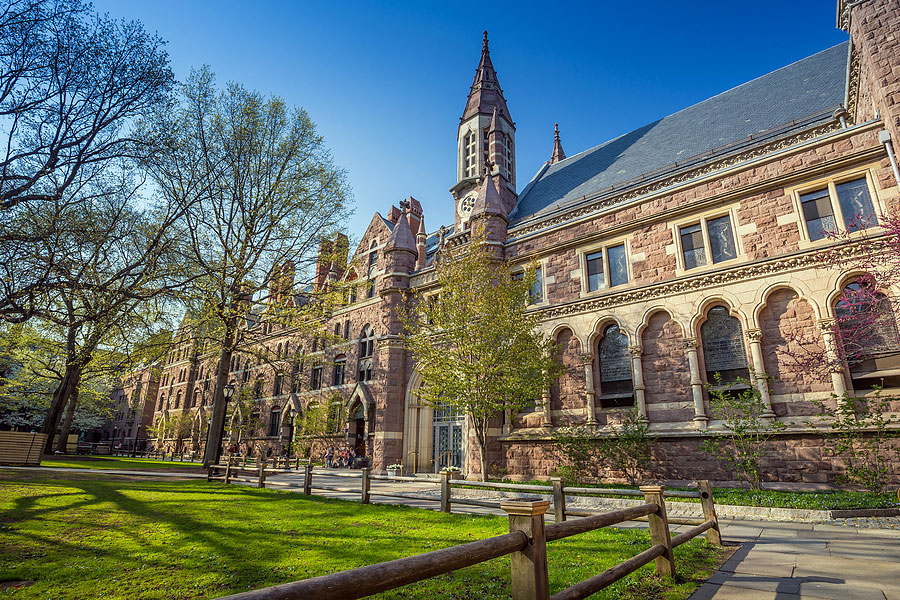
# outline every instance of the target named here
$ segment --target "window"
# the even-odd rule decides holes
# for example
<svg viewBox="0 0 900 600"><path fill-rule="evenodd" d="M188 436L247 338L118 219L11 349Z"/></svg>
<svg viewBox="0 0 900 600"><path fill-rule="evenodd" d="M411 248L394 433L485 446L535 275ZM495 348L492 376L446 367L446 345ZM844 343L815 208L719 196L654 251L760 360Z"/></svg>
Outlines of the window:
<svg viewBox="0 0 900 600"><path fill-rule="evenodd" d="M543 280L541 267L537 267L535 270L535 278L528 293L528 304L533 304L543 302ZM524 278L524 271L519 271L511 274L512 279L518 281ZM433 305L436 300L436 296L432 296L428 299Z"/></svg>
<svg viewBox="0 0 900 600"><path fill-rule="evenodd" d="M855 282L846 286L840 299L834 309L842 343L854 390L867 391L876 385L887 387L900 387L900 336L891 302L887 297L867 286Z"/></svg>
<svg viewBox="0 0 900 600"><path fill-rule="evenodd" d="M342 356L336 359L334 363L333 378L332 385L336 386L344 384L345 374L346 358Z"/></svg>
<svg viewBox="0 0 900 600"><path fill-rule="evenodd" d="M603 336L598 344L598 351L600 371L600 396L601 406L608 407L634 406L631 358L628 348L628 341L617 325L610 325L603 330Z"/></svg>
<svg viewBox="0 0 900 600"><path fill-rule="evenodd" d="M268 435L271 437L276 437L280 435L280 423L281 411L279 407L273 407L270 412L269 427Z"/></svg>
<svg viewBox="0 0 900 600"><path fill-rule="evenodd" d="M721 376L721 385L734 389L736 381L739 377L749 382L749 373L741 325L737 318L731 316L728 309L723 306L715 306L708 311L706 320L700 328L707 383L716 383L716 372Z"/></svg>
<svg viewBox="0 0 900 600"><path fill-rule="evenodd" d="M264 380L260 377L255 381L254 388L254 398L259 398L263 397Z"/></svg>
<svg viewBox="0 0 900 600"><path fill-rule="evenodd" d="M344 322L343 335L343 339L348 340L350 339L350 321L348 320Z"/></svg>
<svg viewBox="0 0 900 600"><path fill-rule="evenodd" d="M594 291L629 283L626 247L623 243L586 255L585 259L588 276L588 291Z"/></svg>
<svg viewBox="0 0 900 600"><path fill-rule="evenodd" d="M699 223L681 227L679 231L685 270L707 265L711 263L718 263L737 258L737 248L730 216L722 216L702 219Z"/></svg>
<svg viewBox="0 0 900 600"><path fill-rule="evenodd" d="M341 329L340 323L335 323L334 328L334 334L335 338L340 337Z"/></svg>
<svg viewBox="0 0 900 600"><path fill-rule="evenodd" d="M375 337L374 332L371 326L367 324L364 327L360 335L359 348L358 381L370 381L372 377L372 369Z"/></svg>
<svg viewBox="0 0 900 600"><path fill-rule="evenodd" d="M274 383L273 396L277 396L281 395L282 391L283 383L283 375L279 374L274 377Z"/></svg>
<svg viewBox="0 0 900 600"><path fill-rule="evenodd" d="M865 177L835 184L831 183L824 188L800 194L800 203L809 238L812 242L827 237L829 233L837 233L840 229L838 223L843 223L843 229L849 232L861 230L877 225L876 213L870 194L867 181Z"/></svg>
<svg viewBox="0 0 900 600"><path fill-rule="evenodd" d="M463 155L464 159L463 163L464 169L464 175L466 178L475 177L477 172L476 164L477 148L477 137L474 132L468 132L463 139Z"/></svg>
<svg viewBox="0 0 900 600"><path fill-rule="evenodd" d="M179 391L176 396L176 398L174 408L177 409L180 407L181 401L181 391Z"/></svg>
<svg viewBox="0 0 900 600"><path fill-rule="evenodd" d="M316 390L320 389L322 386L322 375L323 369L320 365L312 369L311 378L311 389Z"/></svg>

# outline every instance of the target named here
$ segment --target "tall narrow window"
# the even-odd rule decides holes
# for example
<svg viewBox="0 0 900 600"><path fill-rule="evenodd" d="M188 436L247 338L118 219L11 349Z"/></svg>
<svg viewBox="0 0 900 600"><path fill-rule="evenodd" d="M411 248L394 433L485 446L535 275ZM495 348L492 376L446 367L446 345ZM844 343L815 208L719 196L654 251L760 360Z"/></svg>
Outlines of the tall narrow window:
<svg viewBox="0 0 900 600"><path fill-rule="evenodd" d="M604 329L602 337L598 345L598 351L600 371L600 393L601 406L606 407L633 406L634 402L631 361L628 345L627 337L622 333L617 325L610 325Z"/></svg>
<svg viewBox="0 0 900 600"><path fill-rule="evenodd" d="M603 262L602 251L596 253L588 254L586 257L588 276L588 287L589 291L595 291L605 287L605 281L603 267Z"/></svg>
<svg viewBox="0 0 900 600"><path fill-rule="evenodd" d="M537 267L535 271L535 278L530 291L529 297L530 303L539 303L543 301L543 276L541 267Z"/></svg>
<svg viewBox="0 0 900 600"><path fill-rule="evenodd" d="M882 294L858 283L851 283L845 287L842 295L835 308L842 343L854 389L866 392L876 385L887 387L900 387L900 337L891 301Z"/></svg>
<svg viewBox="0 0 900 600"><path fill-rule="evenodd" d="M280 423L281 411L279 407L273 407L270 412L269 424L269 428L268 435L271 437L276 437L280 435Z"/></svg>
<svg viewBox="0 0 900 600"><path fill-rule="evenodd" d="M623 243L606 249L609 275L609 283L610 287L624 284L628 282L628 273L625 246Z"/></svg>
<svg viewBox="0 0 900 600"><path fill-rule="evenodd" d="M703 355L708 383L716 383L716 372L720 375L722 384L733 388L738 378L749 380L749 372L741 325L737 318L731 316L728 309L723 306L717 306L710 309L707 315L707 319L700 328L702 343Z"/></svg>
<svg viewBox="0 0 900 600"><path fill-rule="evenodd" d="M283 383L283 375L279 374L274 377L274 383L273 396L277 396L281 395L282 391Z"/></svg>
<svg viewBox="0 0 900 600"><path fill-rule="evenodd" d="M827 188L818 191L800 195L800 199L810 239L814 241L825 237L830 232L835 232L837 229L828 189Z"/></svg>
<svg viewBox="0 0 900 600"><path fill-rule="evenodd" d="M322 373L323 369L320 365L312 368L311 377L311 389L316 390L320 389L322 386Z"/></svg>
<svg viewBox="0 0 900 600"><path fill-rule="evenodd" d="M701 223L680 228L680 233L685 269L690 269L707 264Z"/></svg>
<svg viewBox="0 0 900 600"><path fill-rule="evenodd" d="M334 363L333 374L333 378L332 385L336 386L344 384L345 374L346 361L346 357L341 356L336 359Z"/></svg>
<svg viewBox="0 0 900 600"><path fill-rule="evenodd" d="M263 397L264 387L264 380L260 377L254 382L254 398L259 398Z"/></svg>
<svg viewBox="0 0 900 600"><path fill-rule="evenodd" d="M350 321L348 320L344 322L343 337L346 341L350 339Z"/></svg>
<svg viewBox="0 0 900 600"><path fill-rule="evenodd" d="M372 377L372 370L374 347L374 331L370 325L366 325L362 330L359 343L358 378L359 381L370 381Z"/></svg>
<svg viewBox="0 0 900 600"><path fill-rule="evenodd" d="M869 228L878 224L866 179L863 178L834 185L846 228L850 232Z"/></svg>
<svg viewBox="0 0 900 600"><path fill-rule="evenodd" d="M735 258L737 257L734 237L732 229L730 216L726 215L721 217L707 220L707 228L709 237L712 262L717 263Z"/></svg>

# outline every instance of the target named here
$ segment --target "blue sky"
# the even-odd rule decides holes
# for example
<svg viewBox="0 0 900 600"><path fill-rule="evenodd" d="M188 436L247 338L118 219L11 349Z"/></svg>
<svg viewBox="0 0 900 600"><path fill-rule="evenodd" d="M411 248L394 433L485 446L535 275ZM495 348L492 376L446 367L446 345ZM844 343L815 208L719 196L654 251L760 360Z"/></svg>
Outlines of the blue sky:
<svg viewBox="0 0 900 600"><path fill-rule="evenodd" d="M518 188L522 189L552 151L553 125L558 121L566 153L574 154L847 39L835 26L836 1L674 2L558 3L538 2L354 2L158 0L148 1L95 0L96 9L116 17L137 19L168 41L168 49L177 77L183 80L192 67L210 64L221 83L231 80L307 109L338 163L347 169L357 204L349 232L359 237L376 209L385 215L390 205L411 194L422 202L429 232L452 222L453 206L448 190L455 182L456 129L480 54L482 30L489 31L492 58L517 129Z"/></svg>

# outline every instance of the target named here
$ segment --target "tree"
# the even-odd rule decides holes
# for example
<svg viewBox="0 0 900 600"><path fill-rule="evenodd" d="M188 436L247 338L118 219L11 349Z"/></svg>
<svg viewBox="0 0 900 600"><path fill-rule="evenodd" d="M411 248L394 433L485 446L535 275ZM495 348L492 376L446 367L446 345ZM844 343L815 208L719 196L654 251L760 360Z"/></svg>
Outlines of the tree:
<svg viewBox="0 0 900 600"><path fill-rule="evenodd" d="M711 456L723 460L738 479L747 482L752 489L761 489L761 471L762 461L771 451L765 446L774 434L786 428L785 424L774 419L762 417L767 408L759 388L748 381L739 377L729 390L722 383L722 377L717 371L714 384L707 384L710 400L711 413L714 418L721 419L726 433L721 437L709 437L703 440L702 447ZM751 380L755 378L751 371Z"/></svg>
<svg viewBox="0 0 900 600"><path fill-rule="evenodd" d="M571 484L583 483L591 475L595 475L600 457L600 441L595 427L584 425L571 425L556 428L551 434L558 453L563 464L556 465L553 473Z"/></svg>
<svg viewBox="0 0 900 600"><path fill-rule="evenodd" d="M338 230L345 220L349 198L344 172L335 167L308 114L302 109L290 110L280 98L267 99L234 83L219 91L208 68L191 73L176 103L157 113L144 133L162 147L147 163L162 196L185 213L181 224L188 246L183 258L189 271L197 276L190 288L193 327L205 351L218 356L209 437L203 463L214 463L221 444L221 430L226 408L223 390L228 381L231 358L237 350L254 346L251 338L269 331L262 318L264 310L274 311L267 318L279 327L305 320L294 316L296 312L328 310L309 286L319 240Z"/></svg>
<svg viewBox="0 0 900 600"><path fill-rule="evenodd" d="M448 404L465 412L472 425L478 445L482 480L487 478L486 444L489 422L502 413L519 411L535 403L560 371L551 340L538 331L538 318L526 307L535 278L535 268L531 266L520 276L513 276L509 262L492 258L485 241L474 234L471 243L456 252L447 251L435 267L435 281L440 291L437 296L429 296L427 292L415 291L401 317L408 332L404 337L423 379L418 395L422 401L433 406Z"/></svg>
<svg viewBox="0 0 900 600"><path fill-rule="evenodd" d="M600 453L612 469L623 472L630 485L637 486L649 470L651 463L651 446L652 442L649 436L649 427L637 409L630 409L620 424L614 427L614 437L604 439L600 449Z"/></svg>
<svg viewBox="0 0 900 600"><path fill-rule="evenodd" d="M133 136L133 123L167 99L174 82L161 39L145 32L140 22L118 22L97 14L82 0L10 0L0 7L0 191L0 320L23 322L38 313L49 302L48 292L71 283L59 280L52 266L68 257L47 243L68 225L57 215L74 215L85 201L97 196L95 188L106 183L119 168L115 163L144 155L148 149Z"/></svg>

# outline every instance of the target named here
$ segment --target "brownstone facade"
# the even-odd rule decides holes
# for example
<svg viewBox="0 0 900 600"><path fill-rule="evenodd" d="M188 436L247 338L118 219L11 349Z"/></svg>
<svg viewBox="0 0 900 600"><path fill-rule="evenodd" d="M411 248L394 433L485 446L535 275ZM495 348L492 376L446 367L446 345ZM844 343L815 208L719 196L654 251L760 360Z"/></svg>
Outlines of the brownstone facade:
<svg viewBox="0 0 900 600"><path fill-rule="evenodd" d="M290 408L302 412L325 392L347 417L346 431L335 431L335 443L362 441L376 470L400 461L410 471L432 471L449 460L475 475L479 466L464 416L418 403L415 392L422 379L399 339L401 325L397 313L408 289L426 289L433 283L433 258L443 247L468 244L472 230L483 229L496 251L515 263L535 260L541 267L542 298L529 308L539 314L544 332L555 339L565 372L530 412L498 417L488 449L489 462L499 471L520 477L548 476L558 461L550 441L554 427L584 423L604 432L628 410L638 409L656 439L653 476L664 479L735 479L699 449L700 439L723 430L710 411L707 388L716 372L733 379L754 377L773 418L786 422L788 432L776 439L766 479L814 484L833 481L837 466L809 421L815 402L845 393L868 395L865 377L848 366L823 380L783 358L799 334L828 348L837 298L853 276L821 264L821 251L838 243L820 233L824 229L848 230L851 210L868 210L876 216L894 211L900 197L883 131L900 141L900 7L895 0L870 0L848 6L841 0L839 25L850 33L850 42L829 49L597 147L566 157L557 132L551 159L525 187L516 188L515 125L490 59L487 37L458 129L458 179L450 190L455 209L454 224L427 234L421 205L413 199L374 217L343 272L322 270L319 285L330 276L373 283L330 316L326 329L347 333L345 342L321 350L319 387L310 371L299 385L287 391L267 368L239 355L231 374L239 387L253 385L260 425L241 440L260 452L284 447L284 418ZM194 415L196 435L183 442L197 448L204 443L212 364L179 341L165 365L156 408L158 422L186 409ZM280 353L296 350L297 340L282 329L261 342ZM360 356L365 330L375 335L372 356ZM851 233L843 243L851 253L862 240ZM371 379L359 380L363 364L371 364ZM334 377L340 363L345 371L343 379ZM878 240L874 223L867 237Z"/></svg>

